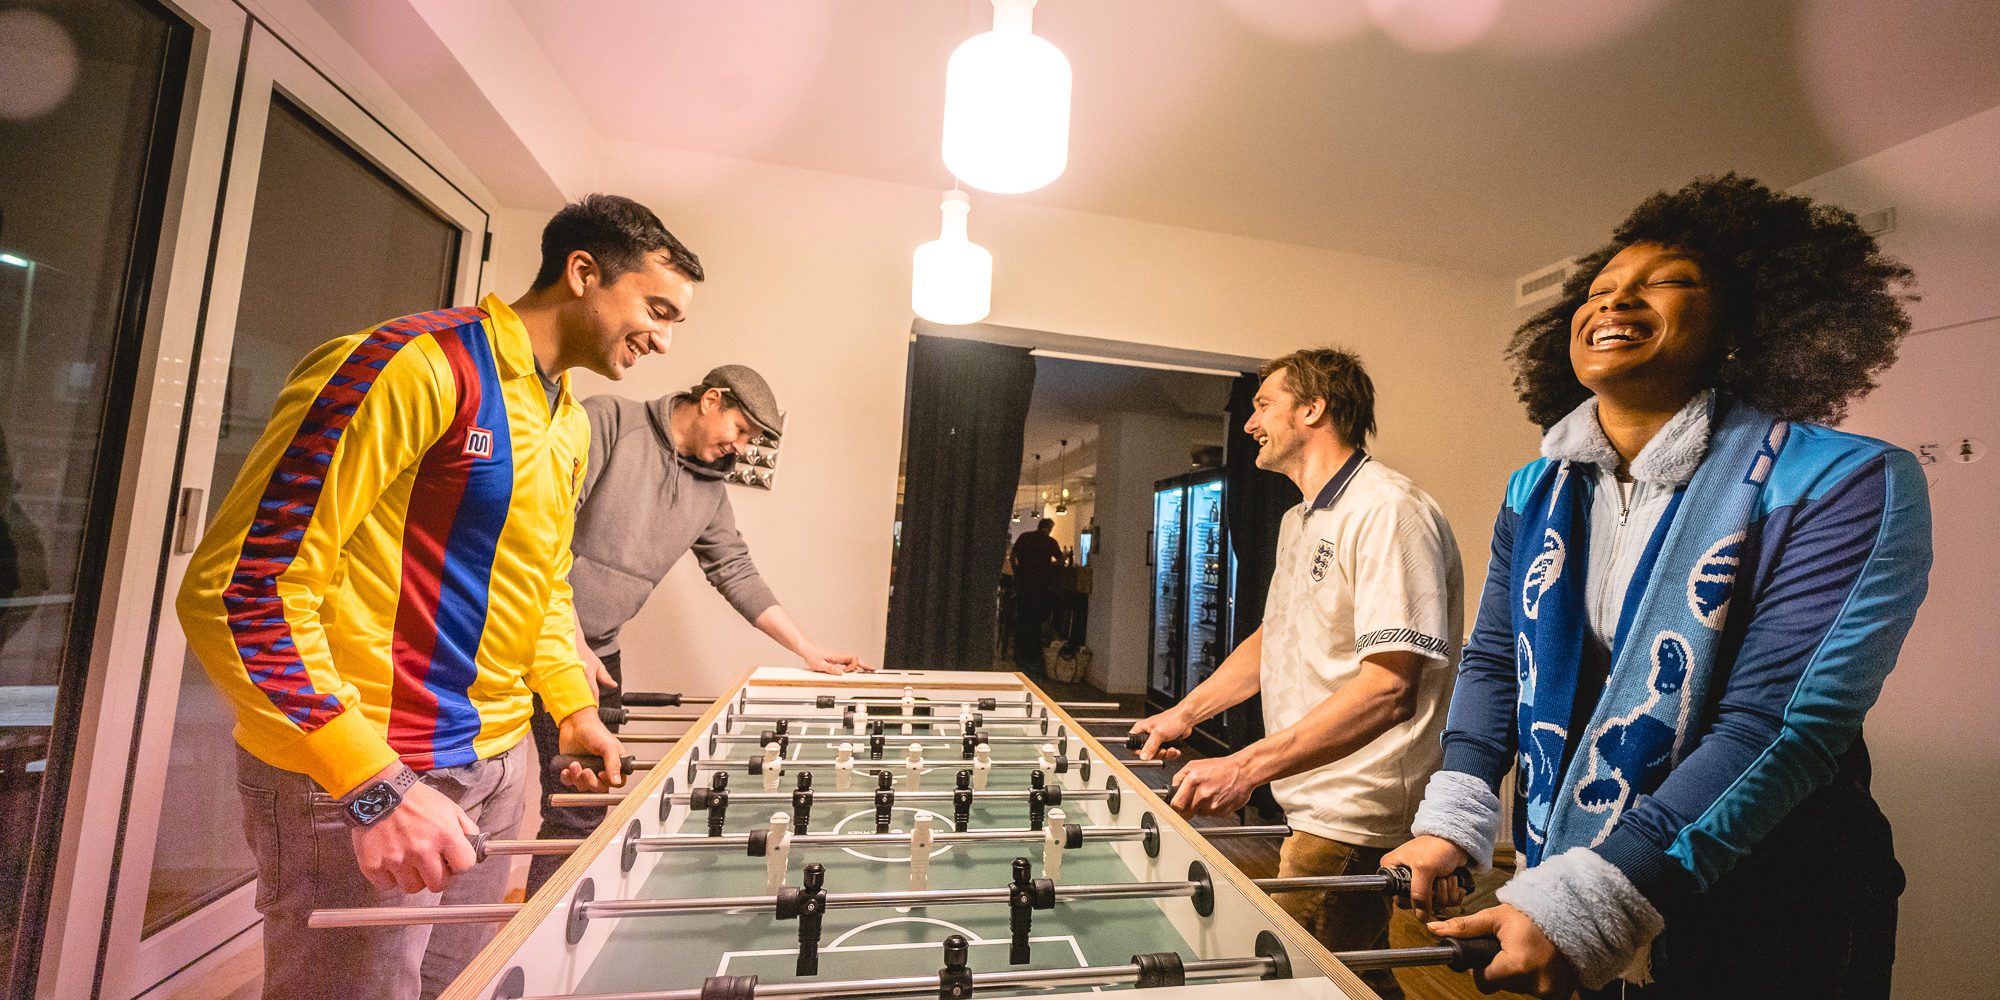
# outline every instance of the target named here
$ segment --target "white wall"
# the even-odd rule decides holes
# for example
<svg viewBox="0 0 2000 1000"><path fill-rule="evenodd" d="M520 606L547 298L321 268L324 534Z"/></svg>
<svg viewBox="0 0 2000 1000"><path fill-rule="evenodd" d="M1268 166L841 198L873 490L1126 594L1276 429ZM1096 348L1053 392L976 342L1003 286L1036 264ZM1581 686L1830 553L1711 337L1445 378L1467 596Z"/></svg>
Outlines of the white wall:
<svg viewBox="0 0 2000 1000"><path fill-rule="evenodd" d="M739 520L762 569L787 607L820 642L851 646L873 659L881 654L908 338L910 253L937 231L936 191L628 144L610 148L592 187L630 195L650 205L702 258L710 274L667 358L646 360L616 391L639 398L686 386L713 364L741 361L762 370L791 414L778 490L735 494ZM1382 390L1380 455L1433 490L1453 518L1470 561L1483 566L1487 532L1507 471L1533 454L1534 440L1494 359L1514 321L1504 279L1035 206L975 193L970 232L996 256L993 323L1095 338L1266 357L1304 345L1338 341L1364 353ZM628 665L638 686L718 689L752 664L782 662L782 651L739 624L689 564L677 568L628 631ZM530 277L538 212L500 218L492 286L511 291Z"/></svg>
<svg viewBox="0 0 2000 1000"><path fill-rule="evenodd" d="M1938 464L1928 469L1934 522L1934 558L1928 599L1864 731L1874 760L1874 791L1895 827L1897 853L1910 878L1901 910L1894 996L1947 1000L2000 997L2000 968L1991 959L1991 936L1977 918L1987 894L2000 883L2000 852L1993 848L1993 831L2000 828L2000 630L1993 570L2000 557L2000 459L1990 453L1978 464ZM2000 376L2000 170L2000 110L1996 108L1809 182L1796 189L1861 212L1895 206L1898 226L1881 243L1915 270L1923 300L1910 308L1916 330L1876 392L1854 409L1844 428L1885 439L1912 450L1927 442L1949 446L1968 436L2000 448L2000 403L1996 403L1996 376Z"/></svg>
<svg viewBox="0 0 2000 1000"><path fill-rule="evenodd" d="M1111 413L1100 420L1098 441L1097 510L1100 548L1093 552L1093 588L1086 639L1094 654L1088 677L1091 683L1116 695L1144 693L1150 645L1152 568L1148 565L1148 547L1153 525L1153 487L1157 480L1190 472L1190 451L1198 444L1216 444L1222 439L1221 419L1180 418L1136 413Z"/></svg>

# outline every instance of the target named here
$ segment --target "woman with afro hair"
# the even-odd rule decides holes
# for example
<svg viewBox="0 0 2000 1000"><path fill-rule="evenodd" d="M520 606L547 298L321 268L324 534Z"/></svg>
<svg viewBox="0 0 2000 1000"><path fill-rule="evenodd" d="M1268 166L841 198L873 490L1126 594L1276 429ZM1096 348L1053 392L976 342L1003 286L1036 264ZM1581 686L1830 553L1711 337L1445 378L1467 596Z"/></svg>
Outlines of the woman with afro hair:
<svg viewBox="0 0 2000 1000"><path fill-rule="evenodd" d="M1528 416L1545 429L1540 458L1514 473L1494 529L1489 577L1452 700L1442 770L1432 777L1410 841L1384 860L1412 866L1420 910L1458 903L1446 874L1458 866L1491 867L1503 777L1516 766L1513 836L1519 868L1493 908L1431 926L1445 936L1497 934L1503 948L1479 984L1552 996L1869 998L1887 997L1902 872L1894 857L1888 824L1871 797L1862 727L1924 596L1931 551L1927 488L1913 455L1886 443L1830 429L1892 360L1909 324L1902 305L1911 273L1883 255L1851 214L1729 174L1646 199L1565 285L1563 300L1522 325L1507 351Z"/></svg>

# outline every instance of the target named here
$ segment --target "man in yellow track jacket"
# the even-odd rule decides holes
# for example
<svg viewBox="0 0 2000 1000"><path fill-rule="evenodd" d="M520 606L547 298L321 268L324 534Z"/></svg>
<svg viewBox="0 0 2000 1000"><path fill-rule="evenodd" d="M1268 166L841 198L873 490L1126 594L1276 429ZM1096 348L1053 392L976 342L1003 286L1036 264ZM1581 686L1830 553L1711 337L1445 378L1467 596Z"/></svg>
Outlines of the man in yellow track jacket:
<svg viewBox="0 0 2000 1000"><path fill-rule="evenodd" d="M190 645L237 712L238 767L247 836L257 859L266 956L265 996L294 1000L338 983L344 996L435 996L491 935L484 925L309 931L305 921L314 908L497 901L505 886L505 863L476 865L471 835L512 836L522 813L532 692L560 722L562 750L619 758L620 744L597 717L595 689L576 653L568 576L574 512L588 452L587 420L568 388L567 368L583 367L616 380L642 355L663 351L703 275L699 262L648 210L622 197L595 195L563 209L544 230L542 269L525 297L404 317L322 345L293 370L270 421L190 564L177 605ZM602 775L571 768L571 786L594 792L623 782L614 762Z"/></svg>

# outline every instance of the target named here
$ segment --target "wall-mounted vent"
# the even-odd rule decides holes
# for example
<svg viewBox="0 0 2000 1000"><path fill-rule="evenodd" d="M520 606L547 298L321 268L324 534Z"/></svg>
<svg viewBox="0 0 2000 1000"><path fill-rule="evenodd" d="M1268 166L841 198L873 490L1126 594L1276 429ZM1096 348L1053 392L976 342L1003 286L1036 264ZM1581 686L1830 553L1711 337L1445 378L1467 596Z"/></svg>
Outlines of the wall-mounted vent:
<svg viewBox="0 0 2000 1000"><path fill-rule="evenodd" d="M1857 222L1871 236L1880 236L1894 231L1896 224L1896 213L1893 206L1859 216Z"/></svg>
<svg viewBox="0 0 2000 1000"><path fill-rule="evenodd" d="M1542 305L1556 298L1573 271L1575 259L1571 257L1529 273L1517 279L1515 285L1515 299L1517 308Z"/></svg>

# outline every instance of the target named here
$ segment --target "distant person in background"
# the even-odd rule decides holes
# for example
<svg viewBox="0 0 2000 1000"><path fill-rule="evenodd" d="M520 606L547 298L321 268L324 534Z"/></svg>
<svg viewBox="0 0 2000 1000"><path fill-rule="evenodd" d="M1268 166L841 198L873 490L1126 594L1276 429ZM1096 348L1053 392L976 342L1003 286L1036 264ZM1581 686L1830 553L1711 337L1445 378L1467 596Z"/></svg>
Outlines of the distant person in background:
<svg viewBox="0 0 2000 1000"><path fill-rule="evenodd" d="M1059 601L1059 586L1064 557L1060 545L1051 537L1055 521L1043 517L1034 530L1024 533L1016 540L1010 556L1015 589L1015 606L1014 657L1016 665L1025 672L1039 674L1045 671L1043 630Z"/></svg>
<svg viewBox="0 0 2000 1000"><path fill-rule="evenodd" d="M784 419L772 390L762 375L744 365L722 365L687 391L644 402L602 393L582 402L590 431L590 455L583 478L570 577L584 657L597 663L601 705L619 708L622 677L620 634L671 568L691 551L710 584L741 617L798 657L805 669L832 674L875 669L855 654L818 645L794 621L761 576L736 525L725 478L758 436L781 437ZM606 816L603 807L549 807L547 796L567 790L560 776L548 773L558 737L555 721L538 706L533 721L541 761L542 813L541 840L587 837ZM567 858L544 855L532 860L527 888L532 894Z"/></svg>
<svg viewBox="0 0 2000 1000"><path fill-rule="evenodd" d="M14 477L4 437L0 437L0 599L27 597L44 594L48 586L46 559L41 534L18 501L19 485ZM0 604L0 650L4 647L11 634L33 616L36 606L25 602L18 604Z"/></svg>

